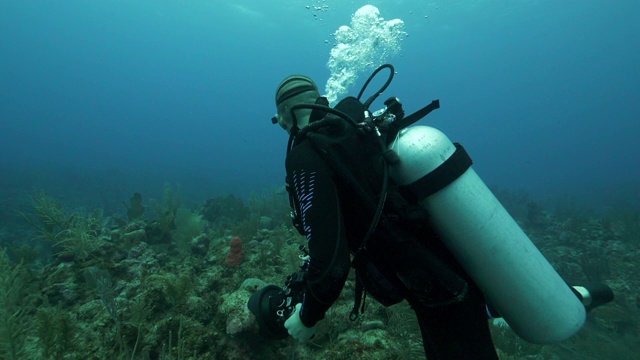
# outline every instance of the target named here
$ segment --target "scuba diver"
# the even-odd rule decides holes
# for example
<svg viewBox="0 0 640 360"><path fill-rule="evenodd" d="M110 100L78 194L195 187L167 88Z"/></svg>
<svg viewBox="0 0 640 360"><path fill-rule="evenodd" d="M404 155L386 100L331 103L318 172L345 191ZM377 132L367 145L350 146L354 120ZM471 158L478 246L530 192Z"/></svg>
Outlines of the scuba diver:
<svg viewBox="0 0 640 360"><path fill-rule="evenodd" d="M455 237L435 223L437 218L420 200L442 193L457 181L465 181L471 162L460 146L454 147L456 155L433 172L438 175L422 182L410 180L430 189L425 194L402 184L407 181L394 169L411 161L406 157L412 147L400 149L398 143L406 127L440 106L437 100L406 118L400 102L395 96L385 101L385 109L370 113L369 107L391 82L394 72L392 65L383 65L372 74L357 97L347 97L332 109L312 79L302 75L287 76L276 88L277 113L272 120L290 134L286 160L286 183L292 208L293 226L307 239L301 270L288 277L285 288L269 285L253 294L247 306L255 315L262 333L281 338L288 334L302 343L314 337L317 324L340 295L351 267L356 270L356 294L351 319L363 311L367 293L386 307L406 300L416 314L427 359L498 359L489 329L488 318L502 313L509 324L517 324L523 315L506 316L513 311L509 307L514 302L526 312L531 301L508 292L509 304L494 308L510 289L521 292L517 284L521 279L500 278L500 273L518 273L494 266L506 266L486 254L474 253L477 241L485 241L482 234L466 232L467 249L460 251L449 237ZM591 308L612 300L613 294L605 285L596 288L572 287L554 283L554 274L545 274L546 260L537 258L530 245L509 245L508 252L518 252L518 246L536 260L535 265L523 261L524 272L539 272L550 278L551 285L559 288L544 288L541 291L561 293L559 309L568 316L552 325L562 328L563 321L569 330L557 336L560 340L576 332L584 322L585 304ZM390 76L384 86L364 103L359 100L368 84L380 70L390 69ZM476 270L462 253L471 253L472 258L489 258L494 268ZM539 333L549 333L549 327L523 326ZM534 317L540 317L537 305L531 312ZM454 228L465 216L452 220ZM495 289L487 282L500 281ZM526 317L522 321L534 322L538 320Z"/></svg>

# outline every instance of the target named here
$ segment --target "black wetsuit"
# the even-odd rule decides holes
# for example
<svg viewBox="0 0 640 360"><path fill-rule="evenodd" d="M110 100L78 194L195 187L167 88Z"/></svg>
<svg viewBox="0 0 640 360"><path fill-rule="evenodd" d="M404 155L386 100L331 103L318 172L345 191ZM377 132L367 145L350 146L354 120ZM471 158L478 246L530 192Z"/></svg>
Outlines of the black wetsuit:
<svg viewBox="0 0 640 360"><path fill-rule="evenodd" d="M368 244L369 271L365 272L365 286L372 295L389 295L408 300L418 317L428 359L498 359L490 335L482 294L429 228L417 228L396 216L392 200L387 200L385 215ZM309 327L318 322L340 294L350 269L350 255L356 252L373 218L373 209L357 197L352 187L332 168L309 140L305 139L296 144L289 153L286 160L287 177L297 203L308 244L310 258L305 295L300 316L303 323ZM373 164L356 164L357 157L351 164L345 164L363 184L364 188L376 196L382 184L382 177ZM353 153L360 149L358 144L346 144L347 150ZM382 282L389 282L381 289L376 289Z"/></svg>

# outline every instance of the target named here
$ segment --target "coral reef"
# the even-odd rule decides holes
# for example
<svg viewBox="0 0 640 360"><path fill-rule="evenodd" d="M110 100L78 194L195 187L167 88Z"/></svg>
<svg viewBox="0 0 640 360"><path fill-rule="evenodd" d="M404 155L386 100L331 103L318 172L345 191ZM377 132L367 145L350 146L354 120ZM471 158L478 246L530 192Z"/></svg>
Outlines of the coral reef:
<svg viewBox="0 0 640 360"><path fill-rule="evenodd" d="M59 201L41 192L32 197L33 212L22 214L33 235L18 246L0 250L0 359L257 359L278 358L315 359L424 359L419 329L411 310L405 302L386 309L371 299L365 312L354 322L348 320L353 305L354 279L350 276L339 299L319 324L317 336L308 344L297 344L289 340L268 340L259 334L252 314L247 310L246 303L251 294L268 284L281 285L287 275L297 270L300 260L298 247L306 240L281 219L286 219L286 200L276 196L254 196L246 207L236 198L226 197L208 202L197 212L184 208L176 194L168 186L163 203L151 202L152 214L123 214L127 221L112 221L101 212L70 211ZM602 214L588 213L566 207L555 213L525 194L503 192L501 196L514 211L517 220L569 283L606 282L616 291L616 301L591 312L584 329L567 341L556 345L532 345L521 340L503 323L497 322L491 326L495 343L502 359L633 359L640 350L640 279L638 217L635 211L618 211Z"/></svg>

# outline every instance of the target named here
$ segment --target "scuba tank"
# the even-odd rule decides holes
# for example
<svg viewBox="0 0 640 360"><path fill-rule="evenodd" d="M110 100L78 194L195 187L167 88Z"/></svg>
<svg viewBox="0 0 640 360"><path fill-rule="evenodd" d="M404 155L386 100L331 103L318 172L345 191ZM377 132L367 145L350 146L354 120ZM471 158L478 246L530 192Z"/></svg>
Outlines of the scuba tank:
<svg viewBox="0 0 640 360"><path fill-rule="evenodd" d="M417 201L430 214L431 222L448 248L484 293L488 303L496 309L515 332L523 339L533 343L544 344L562 341L575 334L585 322L586 312L582 303L500 203L472 168L470 160L461 146L453 144L445 134L434 128L425 126L415 126L402 130L390 146L400 157L400 161L390 166L390 175L403 189L403 193Z"/></svg>

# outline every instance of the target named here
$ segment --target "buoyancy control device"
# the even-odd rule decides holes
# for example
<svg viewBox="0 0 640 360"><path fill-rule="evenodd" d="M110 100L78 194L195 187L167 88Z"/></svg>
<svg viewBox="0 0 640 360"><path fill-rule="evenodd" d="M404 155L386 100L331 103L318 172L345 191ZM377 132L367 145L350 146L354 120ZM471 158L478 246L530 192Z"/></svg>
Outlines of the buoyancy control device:
<svg viewBox="0 0 640 360"><path fill-rule="evenodd" d="M386 161L385 180L374 219L367 235L371 234L377 225L384 202L388 177L397 184L407 200L420 204L431 215L429 220L445 244L484 293L491 306L496 309L518 335L529 342L542 344L558 342L569 338L581 328L586 318L585 307L551 265L500 203L472 168L472 161L462 146L451 142L445 134L432 127L411 125L439 106L437 100L406 118L395 102L387 100L385 110L365 114L365 120L357 123L340 111L320 105L303 104L292 107L291 114L295 118L294 110L308 108L321 112L321 116L328 114L340 117L355 126L378 135ZM377 69L366 82L358 96L358 100L373 77L385 67L392 71L389 79L381 89L364 103L365 110L387 88L394 74L393 66L386 64ZM314 126L322 126L319 121L299 131L313 131ZM362 242L364 247L369 236Z"/></svg>

